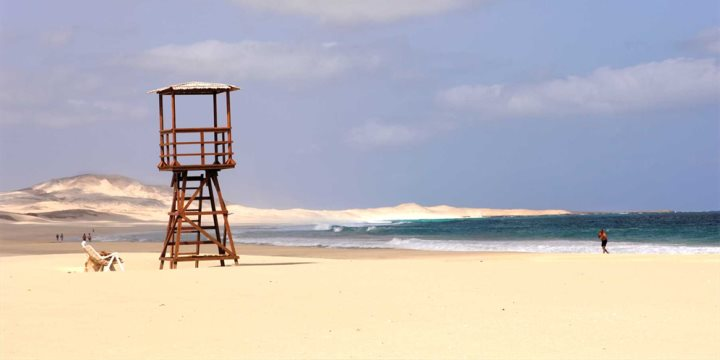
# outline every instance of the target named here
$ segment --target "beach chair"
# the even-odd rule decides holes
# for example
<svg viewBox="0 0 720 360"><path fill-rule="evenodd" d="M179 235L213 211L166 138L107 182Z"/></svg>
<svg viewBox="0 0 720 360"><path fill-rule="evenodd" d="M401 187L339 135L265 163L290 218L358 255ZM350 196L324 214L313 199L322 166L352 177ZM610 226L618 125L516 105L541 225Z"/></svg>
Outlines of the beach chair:
<svg viewBox="0 0 720 360"><path fill-rule="evenodd" d="M115 271L115 264L119 267L121 271L125 270L123 265L122 260L117 252L110 253L106 255L102 255L95 250L92 246L87 244L86 241L82 241L81 245L89 257L86 262L85 271L88 272L88 266L92 265L93 270L98 271L101 267L103 272L108 270Z"/></svg>

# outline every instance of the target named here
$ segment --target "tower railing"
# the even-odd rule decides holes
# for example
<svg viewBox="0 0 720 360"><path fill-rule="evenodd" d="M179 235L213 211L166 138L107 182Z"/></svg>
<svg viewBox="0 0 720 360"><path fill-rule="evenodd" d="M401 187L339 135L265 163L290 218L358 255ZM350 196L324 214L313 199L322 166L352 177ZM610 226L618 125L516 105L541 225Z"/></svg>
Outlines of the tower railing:
<svg viewBox="0 0 720 360"><path fill-rule="evenodd" d="M227 127L198 127L196 128L177 128L160 130L160 162L158 166L160 170L207 168L225 168L234 167L235 163L233 159L231 128Z"/></svg>

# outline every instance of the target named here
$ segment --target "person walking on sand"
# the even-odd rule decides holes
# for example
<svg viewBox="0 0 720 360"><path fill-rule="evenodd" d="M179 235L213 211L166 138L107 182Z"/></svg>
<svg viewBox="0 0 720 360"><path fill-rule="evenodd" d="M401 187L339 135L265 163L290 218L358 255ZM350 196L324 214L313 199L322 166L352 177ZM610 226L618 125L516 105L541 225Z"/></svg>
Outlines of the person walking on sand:
<svg viewBox="0 0 720 360"><path fill-rule="evenodd" d="M63 242L64 240L64 234L62 233L60 233L60 242Z"/></svg>
<svg viewBox="0 0 720 360"><path fill-rule="evenodd" d="M92 237L91 233L88 233L88 242L91 242L92 241Z"/></svg>
<svg viewBox="0 0 720 360"><path fill-rule="evenodd" d="M87 237L85 233L83 233L82 240L85 241L87 240Z"/></svg>
<svg viewBox="0 0 720 360"><path fill-rule="evenodd" d="M609 253L606 248L606 247L608 240L607 234L604 228L600 230L598 234L598 238L601 240L601 245L603 252L603 254L609 254Z"/></svg>
<svg viewBox="0 0 720 360"><path fill-rule="evenodd" d="M56 242L59 242L59 234L56 233Z"/></svg>

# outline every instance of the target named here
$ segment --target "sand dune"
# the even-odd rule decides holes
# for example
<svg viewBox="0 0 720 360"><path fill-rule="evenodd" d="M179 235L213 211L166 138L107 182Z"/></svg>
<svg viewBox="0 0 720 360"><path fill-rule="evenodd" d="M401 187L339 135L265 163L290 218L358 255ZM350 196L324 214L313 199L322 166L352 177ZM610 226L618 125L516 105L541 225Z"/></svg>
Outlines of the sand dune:
<svg viewBox="0 0 720 360"><path fill-rule="evenodd" d="M0 221L12 221L14 217L30 214L45 215L39 217L47 220L60 219L67 221L75 219L85 221L94 217L98 220L129 221L140 221L161 223L166 221L172 195L169 187L153 186L143 184L127 177L99 175L82 175L74 177L55 179L24 189L0 194L0 207L6 215ZM380 222L393 220L448 219L468 217L549 215L567 214L571 212L564 210L496 209L480 208L460 208L443 205L437 206L424 206L412 203L408 203L395 206L364 209L332 210L288 209L263 209L244 206L237 204L229 204L230 219L233 224L270 224L274 223L293 224L348 223ZM88 212L79 217L78 209ZM26 222L33 219L24 218Z"/></svg>

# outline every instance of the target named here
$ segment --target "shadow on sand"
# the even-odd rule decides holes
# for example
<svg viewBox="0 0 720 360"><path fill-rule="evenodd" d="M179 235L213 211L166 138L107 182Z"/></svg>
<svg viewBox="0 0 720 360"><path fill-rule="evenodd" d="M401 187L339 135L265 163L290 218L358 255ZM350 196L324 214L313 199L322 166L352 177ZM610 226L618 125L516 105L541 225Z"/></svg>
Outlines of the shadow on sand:
<svg viewBox="0 0 720 360"><path fill-rule="evenodd" d="M246 264L248 263L243 264L243 263L234 266L237 266L243 267L246 266L285 266L296 265L300 265L317 264L314 262L278 262L276 263L254 263Z"/></svg>

